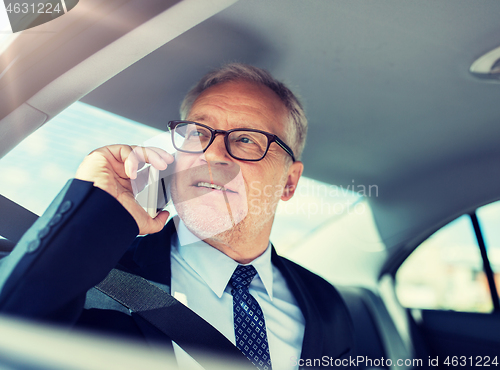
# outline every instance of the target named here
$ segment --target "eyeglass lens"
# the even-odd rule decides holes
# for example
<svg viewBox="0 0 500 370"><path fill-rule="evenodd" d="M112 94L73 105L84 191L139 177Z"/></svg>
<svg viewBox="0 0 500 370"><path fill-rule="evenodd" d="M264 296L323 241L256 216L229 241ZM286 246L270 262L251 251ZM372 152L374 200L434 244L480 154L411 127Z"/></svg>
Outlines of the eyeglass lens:
<svg viewBox="0 0 500 370"><path fill-rule="evenodd" d="M233 156L241 159L252 160L259 159L263 157L268 146L268 140L267 136L261 133L257 132L242 130L237 130L228 134L229 153ZM203 152L209 145L211 138L211 132L207 128L189 123L181 123L176 126L173 134L174 145L178 150L188 152Z"/></svg>

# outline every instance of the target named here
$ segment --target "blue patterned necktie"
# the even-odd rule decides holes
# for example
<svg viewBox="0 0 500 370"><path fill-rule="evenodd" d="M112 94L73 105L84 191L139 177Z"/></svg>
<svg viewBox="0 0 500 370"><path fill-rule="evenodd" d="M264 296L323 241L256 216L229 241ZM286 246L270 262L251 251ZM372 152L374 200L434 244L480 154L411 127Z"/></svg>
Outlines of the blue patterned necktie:
<svg viewBox="0 0 500 370"><path fill-rule="evenodd" d="M236 345L251 361L259 370L270 370L272 369L265 324L264 315L259 304L256 300L249 292L249 286L252 280L257 273L256 269L251 265L244 266L239 264L229 281L232 287L233 303L233 313Z"/></svg>

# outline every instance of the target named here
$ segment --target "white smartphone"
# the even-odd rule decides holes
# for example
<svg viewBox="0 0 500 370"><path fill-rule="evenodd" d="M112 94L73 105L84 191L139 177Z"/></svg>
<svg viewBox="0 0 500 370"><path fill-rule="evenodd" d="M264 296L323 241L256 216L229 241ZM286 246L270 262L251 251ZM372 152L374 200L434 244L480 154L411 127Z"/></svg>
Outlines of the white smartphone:
<svg viewBox="0 0 500 370"><path fill-rule="evenodd" d="M149 215L153 218L159 213L158 206L157 207L159 190L158 188L159 176L159 170L150 165L149 171L149 175L147 189L147 197L146 210Z"/></svg>
<svg viewBox="0 0 500 370"><path fill-rule="evenodd" d="M168 194L168 187L172 171L160 171L150 165L146 170L148 171L148 178L147 185L139 192L135 194L135 198L139 205L141 205L152 218L156 217L156 215L166 207L170 200Z"/></svg>

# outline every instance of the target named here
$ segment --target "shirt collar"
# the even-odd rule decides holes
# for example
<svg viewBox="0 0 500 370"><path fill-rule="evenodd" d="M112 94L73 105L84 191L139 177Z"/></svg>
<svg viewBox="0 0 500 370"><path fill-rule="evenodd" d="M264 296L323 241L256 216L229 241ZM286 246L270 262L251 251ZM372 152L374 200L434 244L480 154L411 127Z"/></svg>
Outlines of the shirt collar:
<svg viewBox="0 0 500 370"><path fill-rule="evenodd" d="M211 246L190 232L181 220L178 225L177 230L178 239L175 241L180 255L186 262L205 282L214 292L220 298L221 298L238 263L217 249ZM257 272L271 300L273 299L273 274L271 260L271 243L269 243L264 253L246 265L253 265ZM210 263L205 262L210 261Z"/></svg>

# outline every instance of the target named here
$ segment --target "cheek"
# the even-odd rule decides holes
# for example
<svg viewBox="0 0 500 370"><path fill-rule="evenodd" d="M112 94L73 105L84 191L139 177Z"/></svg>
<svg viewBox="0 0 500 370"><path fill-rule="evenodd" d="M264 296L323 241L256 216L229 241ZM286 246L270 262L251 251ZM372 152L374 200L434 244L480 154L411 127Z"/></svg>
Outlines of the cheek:
<svg viewBox="0 0 500 370"><path fill-rule="evenodd" d="M267 155L264 160L257 162L253 165L247 166L242 166L243 177L247 192L249 198L269 198L280 197L283 189L283 168L277 165L276 161L266 161Z"/></svg>
<svg viewBox="0 0 500 370"><path fill-rule="evenodd" d="M249 199L259 199L260 201L265 200L269 202L273 202L277 199L280 199L284 189L284 187L281 183L278 178L271 177L267 177L262 176L259 180L255 180L246 183L247 187L247 192Z"/></svg>
<svg viewBox="0 0 500 370"><path fill-rule="evenodd" d="M175 166L174 173L170 185L173 192L178 197L177 200L180 201L179 197L184 198L186 189L189 184L189 179L187 175L189 171L190 165L190 161L183 156L176 155L175 160L173 163Z"/></svg>
<svg viewBox="0 0 500 370"><path fill-rule="evenodd" d="M175 156L175 160L174 161L176 172L180 172L185 170L191 167L195 161L195 157L191 155L191 156L181 152L177 152Z"/></svg>
<svg viewBox="0 0 500 370"><path fill-rule="evenodd" d="M264 187L268 182L265 171L260 170L260 168L254 168L256 167L248 169L247 167L243 173L243 177L246 189L247 194L249 199L254 198L259 198L262 196Z"/></svg>
<svg viewBox="0 0 500 370"><path fill-rule="evenodd" d="M193 156L185 155L184 153L180 154L178 152L173 163L175 166L174 172L175 176L175 180L179 185L184 181L182 180L187 178L189 173L191 173L195 163L197 157Z"/></svg>

